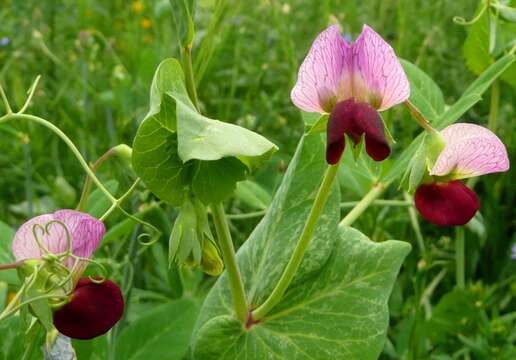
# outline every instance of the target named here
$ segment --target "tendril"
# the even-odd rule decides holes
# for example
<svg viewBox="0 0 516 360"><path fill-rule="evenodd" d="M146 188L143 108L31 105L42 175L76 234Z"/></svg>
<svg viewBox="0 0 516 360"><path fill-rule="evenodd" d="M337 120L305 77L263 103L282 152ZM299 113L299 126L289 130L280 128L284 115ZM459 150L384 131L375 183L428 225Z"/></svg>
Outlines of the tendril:
<svg viewBox="0 0 516 360"><path fill-rule="evenodd" d="M464 18L460 16L457 16L453 17L453 20L456 24L464 26L468 26L473 24L477 22L482 16L487 9L488 7L487 1L486 3L485 0L481 9L477 15L472 19L468 21Z"/></svg>

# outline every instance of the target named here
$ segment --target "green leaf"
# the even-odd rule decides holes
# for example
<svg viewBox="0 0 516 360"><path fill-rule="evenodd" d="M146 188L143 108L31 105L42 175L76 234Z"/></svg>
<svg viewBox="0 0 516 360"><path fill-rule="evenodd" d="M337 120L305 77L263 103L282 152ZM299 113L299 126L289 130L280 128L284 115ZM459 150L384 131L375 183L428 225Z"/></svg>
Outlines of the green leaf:
<svg viewBox="0 0 516 360"><path fill-rule="evenodd" d="M463 51L467 67L474 73L479 75L494 62L494 56L498 56L505 49L512 44L516 35L516 28L515 24L500 22L496 22L496 28L490 24L495 20L490 11L486 11L475 23L469 26L468 35L464 44ZM501 76L501 79L515 87L516 85L516 78L514 75L516 72L516 64L512 64ZM500 13L503 17L502 8L504 11L507 7L501 4L494 4L491 6L499 7ZM494 29L497 29L495 41L492 40ZM490 52L490 46L494 48ZM514 8L512 12L516 13Z"/></svg>
<svg viewBox="0 0 516 360"><path fill-rule="evenodd" d="M247 205L254 209L263 210L267 208L270 204L272 200L271 194L266 190L259 184L255 182L250 180L246 180L238 183L237 188L235 192L235 197Z"/></svg>
<svg viewBox="0 0 516 360"><path fill-rule="evenodd" d="M210 319L200 329L197 335L197 342L194 346L195 359L228 359L245 358L262 359L273 353L277 359L377 359L384 345L389 318L387 302L402 261L409 251L410 245L404 242L392 241L377 243L372 242L361 233L351 228L345 228L340 231L340 236L329 260L317 275L289 291L279 307L261 324L256 325L249 331L244 331L239 323L230 314L218 314ZM213 297L208 297L206 306L213 306Z"/></svg>
<svg viewBox="0 0 516 360"><path fill-rule="evenodd" d="M111 205L111 202L101 190L97 188L90 195L87 202L86 208L86 212L94 217L98 218L102 216L105 212ZM105 188L112 194L116 194L118 189L119 185L118 181L114 180L109 180L104 183Z"/></svg>
<svg viewBox="0 0 516 360"><path fill-rule="evenodd" d="M200 162L192 183L193 190L197 197L205 204L209 204L221 202L232 195L235 190L237 182L246 179L247 169L244 164L235 158L225 158L215 161L202 161Z"/></svg>
<svg viewBox="0 0 516 360"><path fill-rule="evenodd" d="M239 159L251 169L276 151L277 147L272 143L260 135L244 128L231 124L208 118L198 113L190 102L183 103L181 97L176 98L174 94L176 100L177 112L177 121L179 145L178 150L179 155L184 162L194 159L201 160L217 160L227 157L236 157Z"/></svg>
<svg viewBox="0 0 516 360"><path fill-rule="evenodd" d="M194 301L185 299L170 302L159 306L152 310L124 329L117 341L116 349L117 359L130 360L169 359L171 360L176 359L181 360L187 352L193 327L199 310L198 304Z"/></svg>
<svg viewBox="0 0 516 360"><path fill-rule="evenodd" d="M103 360L108 358L108 345L107 336L105 335L89 340L80 340L72 339L73 348L74 348L78 359L83 360Z"/></svg>
<svg viewBox="0 0 516 360"><path fill-rule="evenodd" d="M139 128L133 146L133 166L135 171L142 179L146 185L158 198L176 206L181 205L188 190L191 179L191 171L195 163L183 164L177 153L177 135L163 126L153 118L149 118L144 121Z"/></svg>
<svg viewBox="0 0 516 360"><path fill-rule="evenodd" d="M460 334L464 336L473 335L476 331L481 320L481 315L474 303L478 300L476 295L470 291L457 289L444 295L432 312L432 316L425 325L427 336L435 342L444 342L451 336L456 336Z"/></svg>
<svg viewBox="0 0 516 360"><path fill-rule="evenodd" d="M488 67L493 62L489 52L489 11L485 11L483 15L473 24L468 27L468 35L464 43L463 52L467 67L474 73L478 75ZM479 12L481 5L481 4L477 12Z"/></svg>
<svg viewBox="0 0 516 360"><path fill-rule="evenodd" d="M382 349L388 322L387 300L400 265L410 246L400 242L373 243L353 228L338 230L339 212L338 188L335 183L301 266L284 298L262 322L245 331L236 319L232 307L231 295L226 274L222 275L210 292L202 308L193 337L192 347L194 359L238 359L242 358L309 359L375 359ZM267 213L250 237L240 249L237 255L248 299L251 304L258 305L268 296L283 271L306 220L326 167L324 135L311 133L303 138Z"/></svg>
<svg viewBox="0 0 516 360"><path fill-rule="evenodd" d="M0 264L10 263L15 260L12 254L11 244L14 237L15 231L8 225L1 221L0 222ZM0 281L3 281L9 284L18 284L19 280L15 269L6 270L0 271Z"/></svg>
<svg viewBox="0 0 516 360"><path fill-rule="evenodd" d="M490 5L498 9L500 16L506 20L511 22L516 23L516 9L512 7L508 6L495 2Z"/></svg>
<svg viewBox="0 0 516 360"><path fill-rule="evenodd" d="M484 71L465 91L458 101L448 108L446 112L436 121L436 126L439 130L453 123L457 120L467 111L482 99L482 95L498 77L499 77L513 64L516 59L515 54L507 54L502 57Z"/></svg>
<svg viewBox="0 0 516 360"><path fill-rule="evenodd" d="M184 75L178 60L168 58L161 63L156 71L151 88L150 110L140 126L136 135L133 147L133 166L135 171L142 179L148 188L161 199L175 205L181 205L187 192L191 189L205 203L224 200L230 196L238 180L243 179L243 167L235 164L236 159L251 170L266 159L276 150L276 146L258 134L238 126L207 118L198 113L189 99L184 84ZM200 178L217 173L217 177L208 179ZM225 179L219 178L224 173ZM195 190L201 191L198 195Z"/></svg>
<svg viewBox="0 0 516 360"><path fill-rule="evenodd" d="M433 80L433 79L415 65L405 60L399 59L404 69L410 83L410 100L418 109L427 120L431 122L435 121L444 111L445 104L442 92L438 85Z"/></svg>

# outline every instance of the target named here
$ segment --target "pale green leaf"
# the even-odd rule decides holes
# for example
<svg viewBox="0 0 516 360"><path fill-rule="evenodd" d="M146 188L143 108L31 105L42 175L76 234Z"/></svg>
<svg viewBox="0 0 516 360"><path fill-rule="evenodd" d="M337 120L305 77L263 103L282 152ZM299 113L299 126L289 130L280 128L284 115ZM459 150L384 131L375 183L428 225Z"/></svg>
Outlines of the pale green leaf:
<svg viewBox="0 0 516 360"><path fill-rule="evenodd" d="M189 99L184 84L184 76L180 63L174 59L167 59L161 63L156 71L151 88L150 110L137 131L133 147L133 168L149 189L161 199L175 205L182 204L185 194L191 189L204 203L224 200L230 196L236 185L236 181L243 179L242 166L232 166L228 168L229 163L234 164L234 160L225 160L232 157L251 169L264 161L276 150L276 146L258 134L238 126L207 118L199 114ZM203 180L205 169L209 169L210 174L225 174L227 178L214 177ZM210 190L198 194L195 190ZM228 177L232 180L232 184L227 184ZM209 180L209 189L205 186Z"/></svg>
<svg viewBox="0 0 516 360"><path fill-rule="evenodd" d="M178 151L179 155L184 162L194 159L201 160L218 160L225 157L236 157L251 168L256 164L269 157L277 148L275 145L260 135L239 126L208 118L198 113L190 104L182 102L180 98L176 98L178 135L179 141Z"/></svg>
<svg viewBox="0 0 516 360"><path fill-rule="evenodd" d="M235 192L235 197L247 205L255 209L262 210L267 208L270 204L272 200L271 194L266 190L259 184L250 180L246 180L238 183L237 188Z"/></svg>
<svg viewBox="0 0 516 360"><path fill-rule="evenodd" d="M117 359L132 360L168 359L172 360L176 359L181 360L185 355L189 346L191 333L198 313L199 307L195 301L184 299L170 302L159 306L144 315L124 329L117 341L116 350Z"/></svg>
<svg viewBox="0 0 516 360"><path fill-rule="evenodd" d="M0 220L0 264L3 264L12 262L15 260L12 254L12 250L11 245L15 233L14 229ZM16 270L12 269L0 271L0 281L4 281L10 284L18 284L19 282Z"/></svg>
<svg viewBox="0 0 516 360"><path fill-rule="evenodd" d="M330 258L317 275L290 290L280 305L263 323L255 325L250 331L244 331L238 322L231 314L221 312L204 323L197 334L197 342L194 346L195 359L263 359L267 358L282 359L337 359L358 360L377 359L384 345L389 319L387 302L402 261L411 248L408 243L393 241L378 243L372 242L361 233L351 228L343 228ZM214 296L209 296L206 306L213 306Z"/></svg>
<svg viewBox="0 0 516 360"><path fill-rule="evenodd" d="M299 270L284 298L261 323L254 325L250 331L244 331L233 313L231 295L226 274L219 279L205 301L194 334L192 347L194 359L262 359L266 358L283 359L363 359L376 358L383 346L388 319L387 300L400 265L410 246L399 242L373 243L357 231L350 229L338 230L339 212L339 196L335 184ZM280 276L304 225L326 167L324 135L311 133L303 138L267 213L250 237L240 249L237 255L249 303L256 305L262 303L269 294Z"/></svg>

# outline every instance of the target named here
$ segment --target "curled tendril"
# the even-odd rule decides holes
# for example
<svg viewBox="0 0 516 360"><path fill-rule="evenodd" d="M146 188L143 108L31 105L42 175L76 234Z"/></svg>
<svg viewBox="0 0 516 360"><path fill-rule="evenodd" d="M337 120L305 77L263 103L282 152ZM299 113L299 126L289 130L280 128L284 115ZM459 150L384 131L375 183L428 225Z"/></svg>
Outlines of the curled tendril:
<svg viewBox="0 0 516 360"><path fill-rule="evenodd" d="M458 16L453 17L453 21L457 24L464 26L468 26L473 24L477 22L488 8L488 4L485 0L484 2L481 9L477 15L472 19L468 21L465 18Z"/></svg>
<svg viewBox="0 0 516 360"><path fill-rule="evenodd" d="M51 253L47 247L42 243L36 231L37 229L41 229L43 233L44 236L45 234L45 227L39 224L34 224L32 228L33 237L41 251L47 254L49 254Z"/></svg>
<svg viewBox="0 0 516 360"><path fill-rule="evenodd" d="M61 221L57 220L51 220L43 226L40 224L33 224L32 230L33 236L38 246L43 253L42 258L43 259L50 262L55 261L61 255L70 255L72 252L72 238L69 230L65 223ZM42 235L50 235L50 225L57 224L61 226L65 233L67 244L67 249L64 253L55 254L50 251L41 240L37 233L37 229L41 230Z"/></svg>
<svg viewBox="0 0 516 360"><path fill-rule="evenodd" d="M143 233L138 236L137 239L140 244L144 246L148 246L152 245L158 241L162 233L158 228L151 224L129 213L120 207L119 209L124 215L138 223L151 229L155 233L152 235L147 233ZM149 239L151 240L145 241L141 239Z"/></svg>

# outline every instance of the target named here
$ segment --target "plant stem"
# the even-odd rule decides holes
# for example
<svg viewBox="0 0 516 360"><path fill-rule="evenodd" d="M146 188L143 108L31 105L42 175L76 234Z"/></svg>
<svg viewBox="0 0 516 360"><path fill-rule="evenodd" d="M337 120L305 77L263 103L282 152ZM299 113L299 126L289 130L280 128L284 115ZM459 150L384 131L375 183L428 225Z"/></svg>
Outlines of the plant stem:
<svg viewBox="0 0 516 360"><path fill-rule="evenodd" d="M491 89L490 114L489 112L488 127L489 129L494 132L496 131L497 123L498 111L500 95L500 85L499 80L495 80L492 84Z"/></svg>
<svg viewBox="0 0 516 360"><path fill-rule="evenodd" d="M21 266L24 262L22 259L21 261L13 262L15 263L0 264L0 270L16 269L17 267Z"/></svg>
<svg viewBox="0 0 516 360"><path fill-rule="evenodd" d="M365 195L363 199L359 201L355 207L342 219L339 225L342 226L349 226L372 204L374 200L382 194L385 189L385 185L379 183L374 185L370 191Z"/></svg>
<svg viewBox="0 0 516 360"><path fill-rule="evenodd" d="M281 277L272 292L262 305L252 312L252 320L257 321L265 317L270 310L281 300L296 272L303 258L321 214L328 198L332 185L338 170L339 162L338 164L327 167L326 172L319 188L305 225L294 250L283 272Z"/></svg>
<svg viewBox="0 0 516 360"><path fill-rule="evenodd" d="M230 285L236 314L238 319L243 323L245 323L248 313L247 304L245 292L241 276L237 262L231 235L222 203L218 203L211 207L219 245L220 246Z"/></svg>
<svg viewBox="0 0 516 360"><path fill-rule="evenodd" d="M457 227L456 231L455 248L456 277L456 284L459 289L465 289L465 248L464 227Z"/></svg>
<svg viewBox="0 0 516 360"><path fill-rule="evenodd" d="M91 191L92 180L91 177L87 176L83 186L83 188L77 209L79 211L84 211L86 207L88 198ZM91 167L92 172L95 173L99 166L113 154L113 148L111 148L98 159Z"/></svg>
<svg viewBox="0 0 516 360"><path fill-rule="evenodd" d="M425 247L424 240L420 227L416 212L414 208L415 207L408 207L409 216L410 218L411 224L413 228L421 255L425 255L426 251ZM407 202L411 203L413 202L411 197L408 193L404 192L404 197Z"/></svg>
<svg viewBox="0 0 516 360"><path fill-rule="evenodd" d="M432 133L436 131L416 107L408 100L404 102L404 104L409 110L412 116L421 127L426 131L430 133Z"/></svg>
<svg viewBox="0 0 516 360"><path fill-rule="evenodd" d="M183 49L182 53L183 63L183 69L185 73L185 83L189 96L197 110L200 111L199 107L195 82L192 64L192 49L191 45L186 45Z"/></svg>

